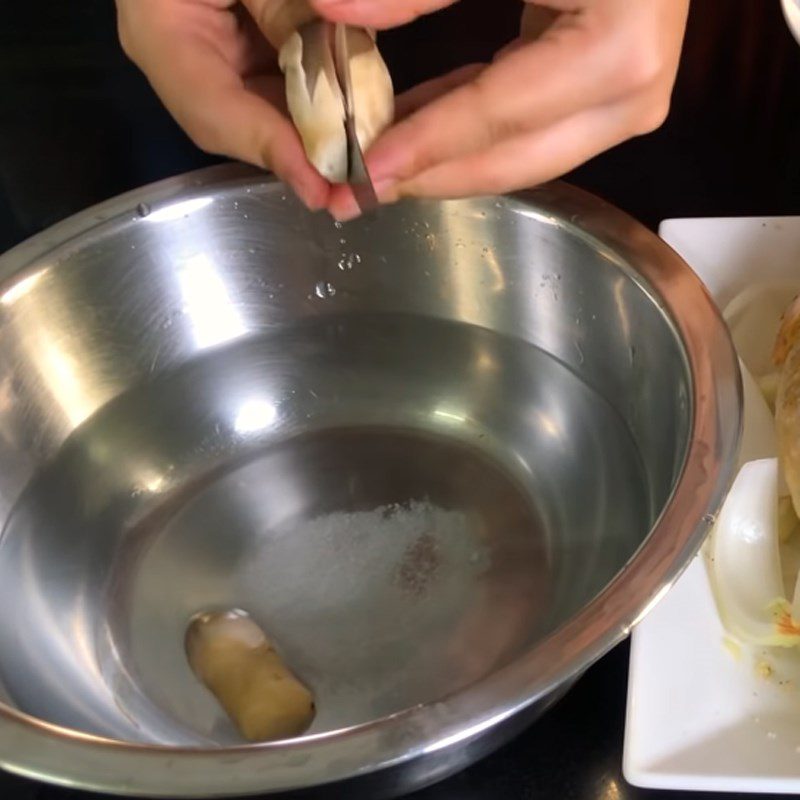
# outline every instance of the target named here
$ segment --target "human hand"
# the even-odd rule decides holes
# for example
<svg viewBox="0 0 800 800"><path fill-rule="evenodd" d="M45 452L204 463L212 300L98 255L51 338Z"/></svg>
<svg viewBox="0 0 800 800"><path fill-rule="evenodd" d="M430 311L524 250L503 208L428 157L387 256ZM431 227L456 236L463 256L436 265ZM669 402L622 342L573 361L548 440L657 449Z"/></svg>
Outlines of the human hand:
<svg viewBox="0 0 800 800"><path fill-rule="evenodd" d="M502 49L491 65L472 65L417 87L397 100L398 121L367 152L366 161L381 202L392 202L402 196L454 197L505 192L544 182L567 172L597 154L629 138L657 129L666 117L679 59L689 0L538 0L526 3L519 39ZM378 28L392 27L451 4L455 0L312 0L317 12L331 20ZM336 218L349 219L359 213L350 190L334 186L328 206Z"/></svg>
<svg viewBox="0 0 800 800"><path fill-rule="evenodd" d="M308 162L299 137L286 112L284 84L277 61L277 51L294 26L315 15L305 3L281 0L244 0L242 7L233 0L117 0L119 35L124 51L143 71L168 110L201 149L271 169L292 188L310 209L325 208L331 187Z"/></svg>

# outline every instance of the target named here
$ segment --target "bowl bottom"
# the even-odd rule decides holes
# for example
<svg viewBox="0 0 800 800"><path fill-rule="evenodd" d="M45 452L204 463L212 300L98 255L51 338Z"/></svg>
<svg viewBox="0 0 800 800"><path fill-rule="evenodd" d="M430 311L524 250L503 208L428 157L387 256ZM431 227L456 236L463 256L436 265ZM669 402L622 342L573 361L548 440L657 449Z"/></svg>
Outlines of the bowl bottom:
<svg viewBox="0 0 800 800"><path fill-rule="evenodd" d="M542 525L532 504L515 483L485 456L454 441L400 431L324 431L276 446L257 459L208 483L162 525L149 523L141 534L142 552L117 564L109 631L114 645L109 654L126 666L127 681L115 687L118 701L132 717L141 718L151 702L189 730L171 731L158 724L160 739L200 735L221 743L238 739L229 723L189 671L182 646L188 619L201 610L239 608L248 611L275 643L294 672L314 690L318 712L310 733L363 723L441 697L477 679L521 649L537 629L549 590L548 554Z"/></svg>

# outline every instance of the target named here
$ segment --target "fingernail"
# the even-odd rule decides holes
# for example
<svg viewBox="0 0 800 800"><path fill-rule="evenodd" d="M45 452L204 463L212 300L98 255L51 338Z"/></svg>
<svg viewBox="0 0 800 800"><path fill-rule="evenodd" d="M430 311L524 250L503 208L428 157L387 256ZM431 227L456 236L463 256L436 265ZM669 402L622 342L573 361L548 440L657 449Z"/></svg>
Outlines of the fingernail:
<svg viewBox="0 0 800 800"><path fill-rule="evenodd" d="M361 216L361 209L354 203L351 205L341 206L331 210L331 214L337 222L349 222Z"/></svg>

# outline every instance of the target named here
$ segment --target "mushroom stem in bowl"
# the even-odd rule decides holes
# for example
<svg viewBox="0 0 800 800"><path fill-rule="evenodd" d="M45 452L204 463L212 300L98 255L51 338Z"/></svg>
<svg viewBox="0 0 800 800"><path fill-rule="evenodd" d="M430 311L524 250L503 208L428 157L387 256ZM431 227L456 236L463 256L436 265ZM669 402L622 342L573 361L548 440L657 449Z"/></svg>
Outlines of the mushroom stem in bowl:
<svg viewBox="0 0 800 800"><path fill-rule="evenodd" d="M315 712L313 695L288 668L262 630L245 612L236 610L201 614L194 617L187 630L185 646L189 663L196 676L214 695L244 738L250 741L267 741L288 738L302 734L312 722Z"/></svg>

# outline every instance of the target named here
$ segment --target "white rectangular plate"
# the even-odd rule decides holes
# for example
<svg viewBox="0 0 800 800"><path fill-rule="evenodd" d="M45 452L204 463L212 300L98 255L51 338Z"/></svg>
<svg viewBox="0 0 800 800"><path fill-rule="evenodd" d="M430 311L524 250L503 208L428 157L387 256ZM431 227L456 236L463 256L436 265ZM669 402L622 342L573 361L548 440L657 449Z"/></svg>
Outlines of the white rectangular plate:
<svg viewBox="0 0 800 800"><path fill-rule="evenodd" d="M623 770L627 781L641 787L689 790L786 793L800 793L800 683L760 677L749 654L736 658L726 646L702 560L698 556L664 599L634 631L632 638ZM659 235L683 257L705 283L721 308L751 283L796 279L800 288L800 217L677 219L662 222Z"/></svg>

